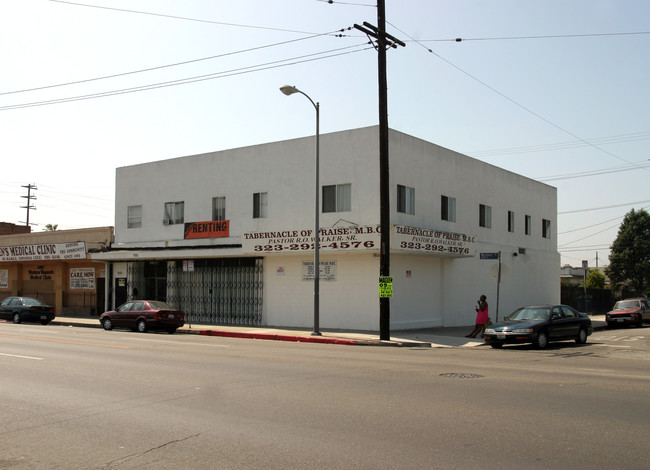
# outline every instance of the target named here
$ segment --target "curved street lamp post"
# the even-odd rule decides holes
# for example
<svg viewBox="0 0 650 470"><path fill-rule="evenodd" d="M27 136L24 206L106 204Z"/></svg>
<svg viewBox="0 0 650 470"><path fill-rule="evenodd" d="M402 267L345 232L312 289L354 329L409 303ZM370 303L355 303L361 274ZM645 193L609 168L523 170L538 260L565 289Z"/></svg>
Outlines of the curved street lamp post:
<svg viewBox="0 0 650 470"><path fill-rule="evenodd" d="M316 145L315 168L315 188L314 245L314 322L312 335L316 336L320 336L319 325L319 285L320 275L319 252L319 103L314 101L305 93L293 86L285 85L279 88L281 92L288 96L297 93L301 94L309 100L316 110Z"/></svg>

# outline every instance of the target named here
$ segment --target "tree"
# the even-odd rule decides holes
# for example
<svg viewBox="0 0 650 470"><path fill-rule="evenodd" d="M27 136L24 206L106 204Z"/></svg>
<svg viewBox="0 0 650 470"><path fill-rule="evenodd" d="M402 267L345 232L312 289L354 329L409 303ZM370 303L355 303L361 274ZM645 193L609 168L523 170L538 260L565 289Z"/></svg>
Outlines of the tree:
<svg viewBox="0 0 650 470"><path fill-rule="evenodd" d="M42 231L56 231L58 228L58 224L46 224L44 230Z"/></svg>
<svg viewBox="0 0 650 470"><path fill-rule="evenodd" d="M600 270L596 269L589 269L587 280L587 288L598 289L604 289L605 285L605 276Z"/></svg>
<svg viewBox="0 0 650 470"><path fill-rule="evenodd" d="M626 214L618 232L617 237L611 246L610 264L606 271L614 287L626 286L637 294L644 294L650 285L650 214L643 209L637 211L633 209Z"/></svg>

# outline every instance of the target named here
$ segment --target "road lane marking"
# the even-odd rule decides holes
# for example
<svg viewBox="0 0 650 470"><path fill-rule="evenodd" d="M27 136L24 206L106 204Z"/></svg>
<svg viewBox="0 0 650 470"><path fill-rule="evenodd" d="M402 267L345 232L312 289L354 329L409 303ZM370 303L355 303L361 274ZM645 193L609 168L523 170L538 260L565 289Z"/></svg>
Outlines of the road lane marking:
<svg viewBox="0 0 650 470"><path fill-rule="evenodd" d="M0 337L15 339L22 339L38 341L59 343L66 344L79 345L110 348L115 349L133 349L128 346L121 346L96 343L85 342L64 340L44 338L30 337L26 336L8 335L0 334Z"/></svg>
<svg viewBox="0 0 650 470"><path fill-rule="evenodd" d="M43 360L43 358L39 357L35 357L19 355L3 353L0 353L0 356L10 357L26 359L37 360Z"/></svg>

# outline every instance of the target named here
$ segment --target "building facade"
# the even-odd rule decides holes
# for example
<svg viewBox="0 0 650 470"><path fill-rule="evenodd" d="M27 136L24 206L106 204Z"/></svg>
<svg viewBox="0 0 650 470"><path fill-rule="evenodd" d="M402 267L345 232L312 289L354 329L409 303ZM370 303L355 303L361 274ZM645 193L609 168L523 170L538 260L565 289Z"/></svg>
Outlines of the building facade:
<svg viewBox="0 0 650 470"><path fill-rule="evenodd" d="M0 236L0 300L10 296L19 296L34 297L55 307L57 315L86 316L100 314L105 306L105 263L92 261L90 254L110 247L113 241L113 227L97 227L88 229L17 233Z"/></svg>
<svg viewBox="0 0 650 470"><path fill-rule="evenodd" d="M313 323L314 161L314 136L118 168L116 174L115 241L109 251L93 255L93 260L107 262L108 284L107 303L118 304L129 298L146 297L164 300L185 311L191 321L309 328ZM390 169L391 275L393 279L391 306L391 330L473 324L475 300L482 294L487 295L493 321L499 308L500 317L522 304L559 302L559 258L556 239L556 192L555 188L391 129L389 137ZM379 191L378 126L328 134L320 136L320 324L321 328L375 331L379 330Z"/></svg>

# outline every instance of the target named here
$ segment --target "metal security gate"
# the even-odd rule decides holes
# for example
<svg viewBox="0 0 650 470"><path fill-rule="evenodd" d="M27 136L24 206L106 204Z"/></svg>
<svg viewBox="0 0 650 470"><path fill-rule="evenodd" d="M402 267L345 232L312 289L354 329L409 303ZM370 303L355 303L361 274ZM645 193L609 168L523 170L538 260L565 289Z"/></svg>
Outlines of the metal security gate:
<svg viewBox="0 0 650 470"><path fill-rule="evenodd" d="M186 322L196 322L216 324L243 325L261 325L262 319L263 291L263 268L262 259L250 258L239 258L237 259L216 259L194 260L192 270L181 261L171 261L167 263L167 302L186 313Z"/></svg>

